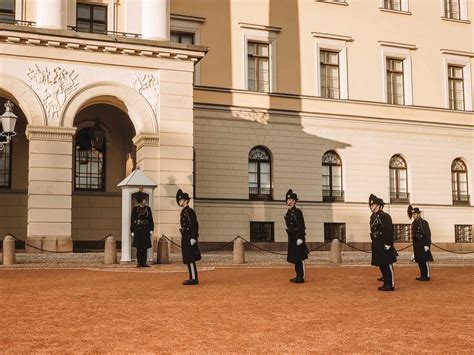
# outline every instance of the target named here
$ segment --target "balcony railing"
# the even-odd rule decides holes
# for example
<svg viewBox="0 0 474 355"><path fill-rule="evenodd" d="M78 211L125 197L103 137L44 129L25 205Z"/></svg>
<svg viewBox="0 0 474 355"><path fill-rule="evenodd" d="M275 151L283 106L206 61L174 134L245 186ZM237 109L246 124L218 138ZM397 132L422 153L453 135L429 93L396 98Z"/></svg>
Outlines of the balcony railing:
<svg viewBox="0 0 474 355"><path fill-rule="evenodd" d="M141 34L113 31L97 31L99 30L93 31L85 29L80 29L74 26L68 26L68 30L85 33L99 34L111 36L116 37L121 37L128 38L137 39L141 38Z"/></svg>
<svg viewBox="0 0 474 355"><path fill-rule="evenodd" d="M273 193L272 188L267 188L249 187L249 198L250 200L263 201L269 201L273 199Z"/></svg>
<svg viewBox="0 0 474 355"><path fill-rule="evenodd" d="M344 191L342 190L324 190L323 188L323 201L326 202L337 202L344 201Z"/></svg>
<svg viewBox="0 0 474 355"><path fill-rule="evenodd" d="M408 203L410 198L410 194L406 192L391 192L390 195L390 202L393 203Z"/></svg>
<svg viewBox="0 0 474 355"><path fill-rule="evenodd" d="M9 24L14 25L31 27L35 27L36 26L36 22L27 21L15 20L6 19L2 19L0 22L1 23Z"/></svg>

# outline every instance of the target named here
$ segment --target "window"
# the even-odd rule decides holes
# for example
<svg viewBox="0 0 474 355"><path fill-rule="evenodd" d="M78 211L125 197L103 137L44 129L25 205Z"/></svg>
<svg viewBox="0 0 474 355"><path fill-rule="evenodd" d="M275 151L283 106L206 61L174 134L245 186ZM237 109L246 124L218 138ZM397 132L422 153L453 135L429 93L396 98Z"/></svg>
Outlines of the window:
<svg viewBox="0 0 474 355"><path fill-rule="evenodd" d="M271 159L269 151L263 147L255 147L250 151L249 156L249 198L253 200L272 200L271 175Z"/></svg>
<svg viewBox="0 0 474 355"><path fill-rule="evenodd" d="M102 141L101 144L92 146L94 139L93 128L84 128L76 135L75 146L75 190L98 191L105 191L105 160L106 156L105 151L105 140Z"/></svg>
<svg viewBox="0 0 474 355"><path fill-rule="evenodd" d="M460 20L461 19L460 8L460 0L444 0L444 16L447 18Z"/></svg>
<svg viewBox="0 0 474 355"><path fill-rule="evenodd" d="M467 168L465 164L460 158L454 160L451 166L452 181L452 185L453 203L458 204L468 204L469 202L468 186L467 173Z"/></svg>
<svg viewBox="0 0 474 355"><path fill-rule="evenodd" d="M383 7L386 9L400 11L402 11L401 0L384 0L384 2Z"/></svg>
<svg viewBox="0 0 474 355"><path fill-rule="evenodd" d="M270 92L270 58L269 49L270 45L268 43L248 42L248 56L247 60L248 66L248 90L260 92Z"/></svg>
<svg viewBox="0 0 474 355"><path fill-rule="evenodd" d="M342 201L344 197L342 186L342 162L339 156L336 152L332 151L327 151L323 156L322 160L323 200L328 202L335 201Z"/></svg>
<svg viewBox="0 0 474 355"><path fill-rule="evenodd" d="M345 223L324 223L324 239L325 243L333 242L332 241L332 240L337 239L342 242L346 242L346 227Z"/></svg>
<svg viewBox="0 0 474 355"><path fill-rule="evenodd" d="M321 97L328 98L333 98L338 99L340 98L339 71L339 53L332 51L321 50L320 55L321 94Z"/></svg>
<svg viewBox="0 0 474 355"><path fill-rule="evenodd" d="M107 33L107 6L93 5L89 4L77 3L77 12L76 25L77 31L82 32L100 33L104 34Z"/></svg>
<svg viewBox="0 0 474 355"><path fill-rule="evenodd" d="M274 242L274 222L250 222L250 242Z"/></svg>
<svg viewBox="0 0 474 355"><path fill-rule="evenodd" d="M11 175L12 153L12 140L9 144L4 145L2 150L0 150L0 188L11 188Z"/></svg>
<svg viewBox="0 0 474 355"><path fill-rule="evenodd" d="M170 35L170 38L171 42L181 43L186 44L194 44L194 34L192 33L182 32L172 31Z"/></svg>
<svg viewBox="0 0 474 355"><path fill-rule="evenodd" d="M412 242L412 231L411 224L394 224L394 242L404 242L409 243L407 242Z"/></svg>
<svg viewBox="0 0 474 355"><path fill-rule="evenodd" d="M403 60L399 59L391 58L387 58L387 103L392 104L404 105L404 90L403 67Z"/></svg>
<svg viewBox="0 0 474 355"><path fill-rule="evenodd" d="M15 0L0 0L0 22L3 23L15 23Z"/></svg>
<svg viewBox="0 0 474 355"><path fill-rule="evenodd" d="M408 187L407 172L407 165L404 159L400 155L396 155L391 158L390 163L390 197L392 203L404 203L409 201Z"/></svg>
<svg viewBox="0 0 474 355"><path fill-rule="evenodd" d="M455 242L458 243L472 243L472 225L455 225Z"/></svg>
<svg viewBox="0 0 474 355"><path fill-rule="evenodd" d="M449 96L449 108L455 110L464 110L464 88L463 71L463 67L451 65L448 65L448 74Z"/></svg>

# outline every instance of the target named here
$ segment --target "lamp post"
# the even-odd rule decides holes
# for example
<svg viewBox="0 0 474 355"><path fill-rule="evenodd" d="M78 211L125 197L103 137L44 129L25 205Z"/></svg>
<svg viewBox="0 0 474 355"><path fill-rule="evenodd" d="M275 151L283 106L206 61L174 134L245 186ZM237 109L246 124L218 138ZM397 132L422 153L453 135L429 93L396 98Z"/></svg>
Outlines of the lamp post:
<svg viewBox="0 0 474 355"><path fill-rule="evenodd" d="M0 150L3 150L6 144L10 143L12 136L16 135L15 128L17 117L12 111L14 104L9 100L4 104L5 108L5 111L0 117L1 118L2 130L0 134Z"/></svg>

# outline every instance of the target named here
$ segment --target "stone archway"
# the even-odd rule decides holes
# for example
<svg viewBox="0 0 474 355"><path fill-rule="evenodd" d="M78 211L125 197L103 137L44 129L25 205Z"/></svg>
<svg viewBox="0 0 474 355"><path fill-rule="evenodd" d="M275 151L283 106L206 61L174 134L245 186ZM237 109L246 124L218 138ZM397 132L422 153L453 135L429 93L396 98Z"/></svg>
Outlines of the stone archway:
<svg viewBox="0 0 474 355"><path fill-rule="evenodd" d="M0 72L0 91L4 91L9 96L10 94L13 99L14 103L18 105L24 114L27 120L29 125L36 126L45 126L47 123L46 114L40 99L32 89L25 83L21 80L6 74Z"/></svg>

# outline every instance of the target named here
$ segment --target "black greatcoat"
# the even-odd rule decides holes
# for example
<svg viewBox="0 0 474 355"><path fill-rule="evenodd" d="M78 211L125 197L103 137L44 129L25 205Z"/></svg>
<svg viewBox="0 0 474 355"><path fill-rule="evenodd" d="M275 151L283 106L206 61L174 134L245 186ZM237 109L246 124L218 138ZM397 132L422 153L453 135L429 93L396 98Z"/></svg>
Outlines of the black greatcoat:
<svg viewBox="0 0 474 355"><path fill-rule="evenodd" d="M393 245L394 244L393 237L393 224L390 215L382 211L376 213L372 213L370 220L370 234L372 242L372 257L371 264L375 266L389 265L397 261L397 253ZM386 250L384 245L389 245L390 249Z"/></svg>
<svg viewBox="0 0 474 355"><path fill-rule="evenodd" d="M180 230L182 238L181 241L183 264L189 264L202 259L199 247L197 242L199 235L199 226L196 214L194 210L188 206L182 209L180 216ZM190 240L195 239L197 244L191 245Z"/></svg>
<svg viewBox="0 0 474 355"><path fill-rule="evenodd" d="M305 224L303 214L299 208L298 210L295 206L289 209L284 217L286 223L288 238L288 246L287 261L291 263L295 263L299 262L308 258L309 251L305 242ZM297 239L303 239L303 244L297 246Z"/></svg>
<svg viewBox="0 0 474 355"><path fill-rule="evenodd" d="M132 246L140 250L147 249L152 247L150 231L154 231L154 223L150 206L145 206L142 208L139 204L132 209L131 220L131 232L134 233L133 241Z"/></svg>
<svg viewBox="0 0 474 355"><path fill-rule="evenodd" d="M430 250L427 252L424 251L424 246L431 247L431 233L428 222L420 217L416 220L412 222L413 249L414 251L415 261L418 263L422 263L434 260Z"/></svg>

